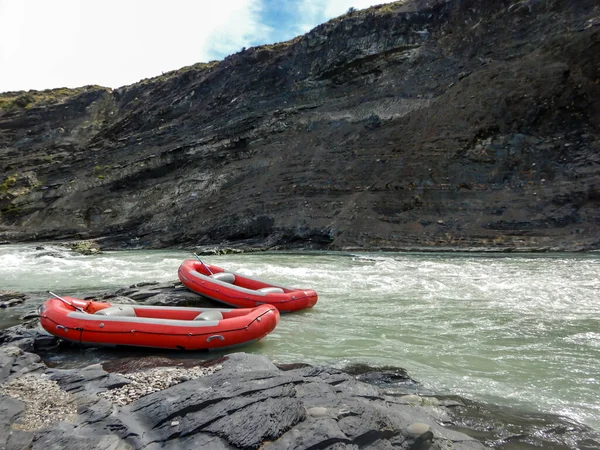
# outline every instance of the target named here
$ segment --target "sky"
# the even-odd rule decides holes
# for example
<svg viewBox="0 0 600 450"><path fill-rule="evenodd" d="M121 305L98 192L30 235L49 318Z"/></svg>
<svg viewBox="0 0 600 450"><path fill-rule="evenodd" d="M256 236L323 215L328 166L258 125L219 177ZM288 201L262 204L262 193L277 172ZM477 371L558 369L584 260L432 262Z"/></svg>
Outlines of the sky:
<svg viewBox="0 0 600 450"><path fill-rule="evenodd" d="M106 0L0 0L0 92L23 90L98 85L115 88L200 62L219 60L246 47L281 42L305 33L320 24L347 12L350 7L361 9L374 5L389 2L384 0Z"/></svg>

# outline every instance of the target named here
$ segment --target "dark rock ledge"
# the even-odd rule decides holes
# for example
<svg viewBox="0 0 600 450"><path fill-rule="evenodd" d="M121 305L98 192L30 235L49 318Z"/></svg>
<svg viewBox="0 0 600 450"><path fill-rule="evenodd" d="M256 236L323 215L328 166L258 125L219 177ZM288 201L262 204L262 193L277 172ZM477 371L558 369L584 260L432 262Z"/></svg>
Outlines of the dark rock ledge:
<svg viewBox="0 0 600 450"><path fill-rule="evenodd" d="M28 295L17 292L12 291L0 290L0 308L6 308L14 306L23 303Z"/></svg>
<svg viewBox="0 0 600 450"><path fill-rule="evenodd" d="M462 399L428 395L400 369L377 369L361 366L346 370L297 364L277 366L265 357L237 352L209 361L170 354L129 357L125 352L117 359L77 368L54 367L51 355L67 355L74 350L62 344L39 328L36 317L28 322L0 331L0 449L14 450L93 449L109 450L126 449L255 449L268 450L291 449L330 450L355 449L474 450L488 448L506 449L541 448L557 450L599 448L600 439L594 430L558 417L539 414L521 415L472 403ZM142 283L104 296L122 301L168 304L190 304L194 300L176 282L170 283Z"/></svg>
<svg viewBox="0 0 600 450"><path fill-rule="evenodd" d="M441 426L449 417L443 406L425 406L416 396L395 397L386 395L377 387L358 381L350 375L335 369L319 367L303 367L283 372L265 357L236 352L223 358L218 365L194 371L195 378L180 375L177 383L124 404L112 392L121 392L134 381L131 374L108 373L98 364L79 369L55 369L46 367L37 355L7 345L0 349L1 374L0 403L0 448L13 449L160 449L204 448L213 449L392 449L482 449L486 447L471 437ZM163 379L172 369L153 369L157 380Z"/></svg>

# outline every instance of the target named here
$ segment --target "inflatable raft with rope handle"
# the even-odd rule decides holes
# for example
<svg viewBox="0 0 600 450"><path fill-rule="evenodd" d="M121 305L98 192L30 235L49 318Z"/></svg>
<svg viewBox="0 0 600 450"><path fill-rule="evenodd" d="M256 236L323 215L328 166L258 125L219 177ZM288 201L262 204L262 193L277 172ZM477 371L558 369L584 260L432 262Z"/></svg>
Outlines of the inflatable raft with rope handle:
<svg viewBox="0 0 600 450"><path fill-rule="evenodd" d="M253 308L229 309L158 306L145 305L117 304L79 299L71 297L61 297L51 293L54 297L46 301L40 308L40 321L43 328L51 334L61 339L93 346L129 346L189 350L219 350L235 347L262 339L276 327L280 317L278 310L270 305L261 305Z"/></svg>
<svg viewBox="0 0 600 450"><path fill-rule="evenodd" d="M212 300L231 306L243 308L251 308L260 305L269 304L274 306L281 312L291 312L313 307L318 301L318 294L313 289L294 288L286 287L251 278L234 272L227 272L222 268L214 265L206 264L195 255L199 260L185 260L178 269L178 276L180 280L188 289Z"/></svg>

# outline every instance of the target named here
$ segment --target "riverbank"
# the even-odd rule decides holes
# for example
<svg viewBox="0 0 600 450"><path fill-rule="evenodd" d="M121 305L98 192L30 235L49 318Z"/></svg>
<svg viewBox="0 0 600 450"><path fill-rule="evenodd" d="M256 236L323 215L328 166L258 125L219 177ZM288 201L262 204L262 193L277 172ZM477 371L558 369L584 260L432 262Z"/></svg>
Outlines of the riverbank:
<svg viewBox="0 0 600 450"><path fill-rule="evenodd" d="M230 449L261 449L358 448L451 449L519 448L520 443L555 449L594 448L598 436L586 427L555 417L543 415L518 416L501 409L468 403L460 399L416 394L419 386L398 370L363 369L358 377L333 368L302 365L278 367L263 356L236 353L197 365L198 361L150 356L133 360L125 356L108 364L94 364L76 369L48 368L37 354L26 352L9 344L2 344L0 354L3 369L0 375L0 411L1 447L10 449L65 448L109 449L124 448L164 449L193 448Z"/></svg>
<svg viewBox="0 0 600 450"><path fill-rule="evenodd" d="M213 358L185 353L124 351L107 351L107 356L62 343L40 329L36 318L0 332L0 428L5 440L0 445L10 449L69 447L96 449L131 448L160 449L180 448L251 449L354 448L385 449L395 447L409 449L505 449L528 445L555 449L590 448L600 444L600 435L587 427L557 416L527 413L469 401L460 397L436 395L413 380L401 368L353 366L344 369L304 364L275 365L268 357L248 353L218 354ZM198 301L199 297L173 283L144 283L97 296L106 300L182 305Z"/></svg>
<svg viewBox="0 0 600 450"><path fill-rule="evenodd" d="M419 396L392 397L335 369L307 367L283 371L263 357L241 353L229 355L197 377L185 375L198 368L183 371L178 383L126 402L113 393L136 387L130 376L107 372L99 365L73 370L50 369L39 363L39 356L4 346L0 349L3 366L11 371L3 379L1 425L4 446L15 449L72 447L92 449L136 448L155 449L162 448L263 449L297 448L327 448L335 444L340 448L388 448L393 445L416 449L432 448L483 449L484 445L466 435L441 426L438 422L447 416L441 403L431 407ZM169 368L153 372L158 381L170 372ZM23 384L27 386L28 396L15 395L21 393Z"/></svg>

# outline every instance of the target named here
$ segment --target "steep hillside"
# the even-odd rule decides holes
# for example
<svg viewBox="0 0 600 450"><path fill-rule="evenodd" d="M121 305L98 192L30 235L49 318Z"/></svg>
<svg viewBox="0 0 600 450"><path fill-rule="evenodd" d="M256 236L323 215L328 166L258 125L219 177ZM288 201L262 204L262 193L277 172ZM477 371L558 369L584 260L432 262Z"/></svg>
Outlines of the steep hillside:
<svg viewBox="0 0 600 450"><path fill-rule="evenodd" d="M350 13L289 42L244 50L221 61L192 66L112 91L99 87L38 92L0 94L0 241L55 239L98 238L107 246L244 245L346 249L466 248L579 250L600 247L600 3L596 0L449 0L387 5Z"/></svg>

